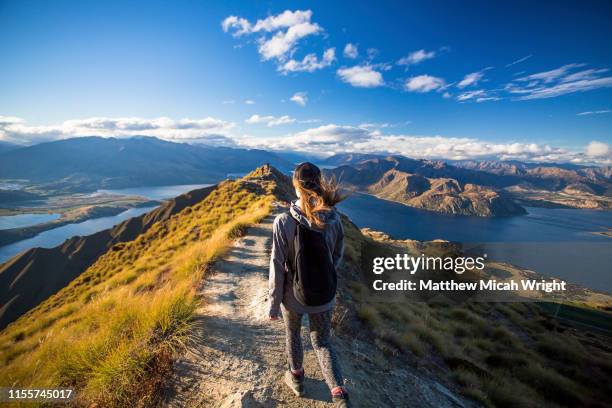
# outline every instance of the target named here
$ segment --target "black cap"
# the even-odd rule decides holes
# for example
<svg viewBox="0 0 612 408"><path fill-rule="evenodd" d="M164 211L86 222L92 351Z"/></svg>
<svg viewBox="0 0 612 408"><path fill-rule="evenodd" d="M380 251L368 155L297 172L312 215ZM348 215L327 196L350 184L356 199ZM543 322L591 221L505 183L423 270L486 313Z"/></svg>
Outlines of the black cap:
<svg viewBox="0 0 612 408"><path fill-rule="evenodd" d="M307 189L312 190L316 192L320 192L321 188L321 172L319 168L311 162L305 162L298 165L295 169L294 173L294 177L301 185Z"/></svg>

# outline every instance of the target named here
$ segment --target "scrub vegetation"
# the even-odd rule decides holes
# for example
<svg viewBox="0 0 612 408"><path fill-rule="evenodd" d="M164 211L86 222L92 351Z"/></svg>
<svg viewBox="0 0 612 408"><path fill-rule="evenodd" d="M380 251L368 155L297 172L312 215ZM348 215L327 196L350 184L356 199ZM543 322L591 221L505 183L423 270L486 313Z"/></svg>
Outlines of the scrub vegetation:
<svg viewBox="0 0 612 408"><path fill-rule="evenodd" d="M366 230L361 231L345 219L345 225L348 260L354 266L344 271L346 278L351 280L343 296L352 307L357 320L369 330L360 330L360 325L345 329L358 336L367 333L388 358L402 358L408 363L427 371L464 395L487 407L564 406L604 406L612 393L612 350L608 335L564 323L552 316L550 306L536 303L481 303L464 301L456 303L449 300L422 302L411 301L407 295L381 298L372 292L366 283L372 273L362 264L365 257L389 255L392 246L402 245L406 253L416 241L394 241L381 234ZM595 314L610 322L610 313L582 308L582 314Z"/></svg>
<svg viewBox="0 0 612 408"><path fill-rule="evenodd" d="M10 325L0 335L0 385L21 387L63 387L75 389L78 406L95 403L101 406L150 406L158 402L161 385L170 368L173 357L189 339L191 317L198 304L197 288L211 263L224 252L235 238L243 234L249 224L258 222L270 212L276 185L270 168L263 168L241 179L223 182L203 200L164 221L159 222L132 241L116 244L70 284Z"/></svg>

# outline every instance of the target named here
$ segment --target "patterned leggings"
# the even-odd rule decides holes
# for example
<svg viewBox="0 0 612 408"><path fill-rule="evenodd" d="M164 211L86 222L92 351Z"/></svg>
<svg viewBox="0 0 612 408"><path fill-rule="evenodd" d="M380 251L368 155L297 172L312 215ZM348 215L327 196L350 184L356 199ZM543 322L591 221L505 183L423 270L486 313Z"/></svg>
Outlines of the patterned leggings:
<svg viewBox="0 0 612 408"><path fill-rule="evenodd" d="M318 358L319 364L326 382L330 390L338 386L343 386L343 379L339 363L331 344L331 324L332 310L324 312L308 315L309 321L311 344ZM282 306L282 313L286 331L286 343L289 367L293 370L297 370L301 368L303 363L303 350L301 338L301 332L302 314L289 310Z"/></svg>

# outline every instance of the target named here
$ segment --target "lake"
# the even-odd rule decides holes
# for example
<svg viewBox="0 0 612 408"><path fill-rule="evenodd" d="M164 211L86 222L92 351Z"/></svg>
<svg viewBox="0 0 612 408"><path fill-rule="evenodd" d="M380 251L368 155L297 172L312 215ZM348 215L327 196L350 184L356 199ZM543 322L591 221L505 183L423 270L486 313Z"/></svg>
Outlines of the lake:
<svg viewBox="0 0 612 408"><path fill-rule="evenodd" d="M19 253L30 248L37 247L51 248L61 244L67 239L73 236L80 235L80 236L89 235L105 229L110 228L124 220L143 214L155 208L155 206L150 207L132 208L114 216L109 216L91 219L78 223L67 224L56 228L45 231L31 238L15 242L11 244L0 247L0 264Z"/></svg>
<svg viewBox="0 0 612 408"><path fill-rule="evenodd" d="M479 249L487 253L488 259L506 262L550 276L554 276L595 289L612 292L612 238L597 235L592 233L612 227L612 212L572 209L527 208L529 215L503 218L448 216L413 208L397 203L380 199L370 195L355 193L337 207L360 227L367 227L384 232L396 239L430 240L441 239L463 243L467 250Z"/></svg>
<svg viewBox="0 0 612 408"><path fill-rule="evenodd" d="M211 186L213 184L190 184L186 185L170 185L164 186L142 187L137 187L121 189L102 189L97 191L96 193L103 193L125 195L133 195L145 197L152 200L161 200L173 198L179 195L193 190Z"/></svg>
<svg viewBox="0 0 612 408"><path fill-rule="evenodd" d="M19 228L30 226L55 220L59 218L61 214L46 213L41 214L22 214L7 216L0 216L0 230L6 229Z"/></svg>
<svg viewBox="0 0 612 408"><path fill-rule="evenodd" d="M137 216L152 210L155 206L133 208L116 215L97 218L78 223L67 224L56 228L45 231L31 238L0 247L0 264L19 253L30 248L37 247L51 248L61 244L67 239L76 235L88 235L112 227L126 219ZM209 186L211 184L191 184L189 185L178 185L143 187L108 190L100 190L93 194L108 193L126 195L138 195L153 200L162 200L171 198L192 190ZM51 214L24 214L30 217ZM30 225L46 221L46 218L41 221L34 222ZM25 223L29 219L25 217L21 222Z"/></svg>

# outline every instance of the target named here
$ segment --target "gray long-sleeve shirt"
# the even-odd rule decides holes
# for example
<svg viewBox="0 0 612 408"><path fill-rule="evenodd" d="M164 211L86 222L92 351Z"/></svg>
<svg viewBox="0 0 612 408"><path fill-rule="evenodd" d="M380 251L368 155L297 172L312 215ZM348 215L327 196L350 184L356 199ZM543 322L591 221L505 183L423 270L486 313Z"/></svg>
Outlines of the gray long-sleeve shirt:
<svg viewBox="0 0 612 408"><path fill-rule="evenodd" d="M283 213L277 216L273 225L272 249L270 263L269 282L270 316L279 316L281 303L288 309L302 314L313 313L319 313L332 309L335 303L335 298L326 304L318 306L306 306L298 302L293 293L291 282L293 281L292 271L286 269L286 263L289 246L293 241L297 222L311 229L315 229L311 224L294 201L290 207L291 214ZM335 209L329 212L324 213L326 226L323 232L335 266L337 269L343 256L344 244L344 235L340 218Z"/></svg>

